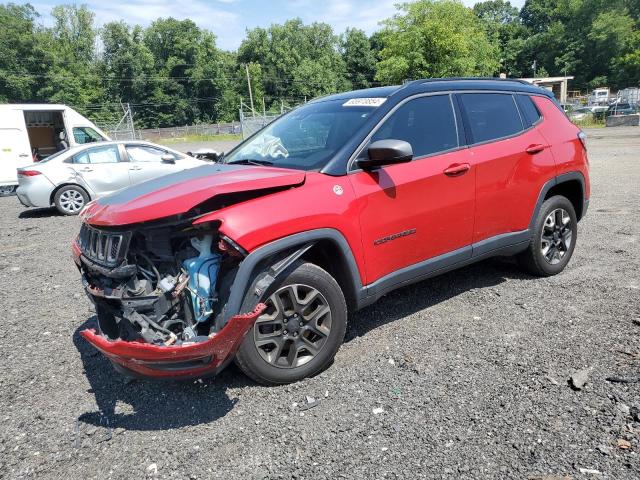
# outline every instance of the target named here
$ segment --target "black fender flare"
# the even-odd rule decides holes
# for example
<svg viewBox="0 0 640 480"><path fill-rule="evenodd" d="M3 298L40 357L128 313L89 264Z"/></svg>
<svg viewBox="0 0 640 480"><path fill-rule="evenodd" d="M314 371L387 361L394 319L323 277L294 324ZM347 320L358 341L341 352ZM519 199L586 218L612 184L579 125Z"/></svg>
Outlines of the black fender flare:
<svg viewBox="0 0 640 480"><path fill-rule="evenodd" d="M534 223L537 217L543 202L548 192L554 187L566 182L576 180L580 183L582 194L581 196L583 204L582 209L582 214L581 218L585 216L588 200L584 197L585 191L585 179L582 173L578 171L571 171L552 178L544 184L541 190L530 220L529 229L532 232L535 226Z"/></svg>
<svg viewBox="0 0 640 480"><path fill-rule="evenodd" d="M256 290L256 302L268 286L296 260L302 256L320 240L328 240L333 242L338 248L342 255L355 292L359 293L363 291L362 283L358 267L348 242L340 232L331 228L321 228L295 234L273 241L258 248L246 256L239 265L238 271L233 281L227 303L224 309L222 325L226 324L231 317L240 313L248 305L243 305L245 296L250 285ZM265 269L260 265L266 260L276 256L276 260ZM260 278L256 278L256 274L260 274Z"/></svg>

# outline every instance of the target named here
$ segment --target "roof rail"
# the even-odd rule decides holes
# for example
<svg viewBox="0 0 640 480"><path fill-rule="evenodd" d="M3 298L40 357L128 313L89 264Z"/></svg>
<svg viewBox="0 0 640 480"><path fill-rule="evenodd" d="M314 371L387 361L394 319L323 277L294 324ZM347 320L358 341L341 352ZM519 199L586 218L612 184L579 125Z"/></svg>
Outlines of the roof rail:
<svg viewBox="0 0 640 480"><path fill-rule="evenodd" d="M425 83L437 82L446 81L477 81L475 80L493 81L514 82L526 85L532 85L524 80L513 78L489 77L444 77L442 78L436 78L420 79L409 82L406 84Z"/></svg>

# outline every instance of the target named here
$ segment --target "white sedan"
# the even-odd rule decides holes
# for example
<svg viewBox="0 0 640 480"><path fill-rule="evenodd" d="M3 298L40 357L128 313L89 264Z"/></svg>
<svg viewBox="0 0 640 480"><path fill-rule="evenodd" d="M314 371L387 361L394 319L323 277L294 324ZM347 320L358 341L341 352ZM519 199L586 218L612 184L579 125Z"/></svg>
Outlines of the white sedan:
<svg viewBox="0 0 640 480"><path fill-rule="evenodd" d="M64 215L77 215L89 201L129 186L171 173L207 164L211 162L194 158L165 147L142 141L116 141L94 143L77 146L61 151L40 162L18 169L18 184L17 195L21 203L28 207L49 207L53 205Z"/></svg>

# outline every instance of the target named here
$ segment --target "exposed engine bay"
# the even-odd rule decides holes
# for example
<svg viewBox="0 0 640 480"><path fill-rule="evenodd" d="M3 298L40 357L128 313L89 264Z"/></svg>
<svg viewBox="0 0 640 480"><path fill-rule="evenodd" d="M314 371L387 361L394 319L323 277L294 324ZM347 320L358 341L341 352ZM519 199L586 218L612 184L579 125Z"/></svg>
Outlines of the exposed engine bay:
<svg viewBox="0 0 640 480"><path fill-rule="evenodd" d="M80 265L85 288L96 306L101 334L111 340L137 341L160 346L167 346L204 341L223 327L221 312L238 264L246 253L232 241L219 234L216 223L196 227L190 224L133 228L127 231L99 229L83 224L76 243L82 255Z"/></svg>

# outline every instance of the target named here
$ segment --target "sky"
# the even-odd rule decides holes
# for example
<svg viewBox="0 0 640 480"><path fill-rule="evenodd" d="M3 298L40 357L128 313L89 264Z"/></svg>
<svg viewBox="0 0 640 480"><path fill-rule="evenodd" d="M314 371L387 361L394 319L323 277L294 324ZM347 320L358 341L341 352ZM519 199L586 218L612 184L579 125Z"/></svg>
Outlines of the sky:
<svg viewBox="0 0 640 480"><path fill-rule="evenodd" d="M182 0L178 2L155 0L83 0L77 4L87 4L96 16L96 23L100 25L115 20L123 20L128 23L145 26L160 17L173 17L179 19L191 19L198 25L215 33L217 37L217 43L220 48L231 50L237 49L245 35L246 30L259 26L266 27L273 23L282 23L290 18L299 17L307 24L315 21L329 23L337 33L341 33L348 27L360 28L369 34L378 29L380 21L393 15L396 10L394 6L400 0L276 0L269 1L253 0ZM73 3L68 0L61 0L57 2L50 0L31 0L30 2L40 14L42 23L46 25L50 23L50 11L56 4ZM521 8L525 0L511 0L512 5ZM476 2L472 0L463 0L466 5L471 6Z"/></svg>

